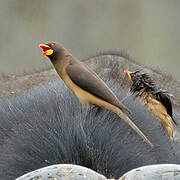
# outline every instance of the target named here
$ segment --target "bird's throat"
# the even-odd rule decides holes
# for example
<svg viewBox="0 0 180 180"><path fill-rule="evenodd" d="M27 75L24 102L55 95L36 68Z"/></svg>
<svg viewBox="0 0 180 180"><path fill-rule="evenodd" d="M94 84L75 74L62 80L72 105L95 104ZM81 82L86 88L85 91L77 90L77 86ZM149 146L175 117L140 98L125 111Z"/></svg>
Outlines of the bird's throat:
<svg viewBox="0 0 180 180"><path fill-rule="evenodd" d="M62 59L59 59L52 61L52 63L57 73L60 77L62 80L66 75L66 68L69 62L68 61L60 60Z"/></svg>

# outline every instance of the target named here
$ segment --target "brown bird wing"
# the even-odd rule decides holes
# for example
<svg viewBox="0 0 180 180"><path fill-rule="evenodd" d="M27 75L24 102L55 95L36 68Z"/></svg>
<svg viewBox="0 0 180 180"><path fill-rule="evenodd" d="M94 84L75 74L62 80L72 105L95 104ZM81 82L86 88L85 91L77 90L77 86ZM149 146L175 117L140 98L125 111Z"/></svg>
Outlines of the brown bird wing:
<svg viewBox="0 0 180 180"><path fill-rule="evenodd" d="M66 68L66 70L72 81L76 84L83 89L100 98L120 108L123 112L125 111L130 112L127 107L124 106L118 99L110 89L104 82L103 80L99 78L99 77L94 71L90 70L86 64L79 62L75 59L74 58Z"/></svg>

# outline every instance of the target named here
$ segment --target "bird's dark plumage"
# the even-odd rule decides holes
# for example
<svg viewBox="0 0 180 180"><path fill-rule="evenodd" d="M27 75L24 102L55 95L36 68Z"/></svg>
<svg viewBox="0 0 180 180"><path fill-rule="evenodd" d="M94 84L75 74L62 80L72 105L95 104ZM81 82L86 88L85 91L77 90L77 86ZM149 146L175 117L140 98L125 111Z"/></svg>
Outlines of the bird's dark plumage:
<svg viewBox="0 0 180 180"><path fill-rule="evenodd" d="M177 125L177 123L174 119L173 116L172 107L172 103L170 97L170 96L166 91L160 90L157 92L156 92L155 96L157 100L158 100L163 104L167 111L167 112L172 119L175 124Z"/></svg>
<svg viewBox="0 0 180 180"><path fill-rule="evenodd" d="M140 97L143 103L147 105L148 109L150 109L154 114L160 120L161 124L165 127L168 133L171 140L173 137L174 128L172 122L177 125L176 121L173 118L172 108L172 104L170 99L170 95L165 91L162 90L158 87L156 85L148 73L143 71L144 70L132 72L126 70L125 73L132 81L133 82L131 87L130 90L132 93L136 95L136 97Z"/></svg>
<svg viewBox="0 0 180 180"><path fill-rule="evenodd" d="M177 124L173 118L172 107L172 105L169 93L167 91L163 90L156 86L152 79L148 73L143 71L137 71L130 73L130 74L133 79L133 83L131 87L131 92L135 93L137 96L143 89L147 92L151 93L154 98L162 103L162 104L166 109L168 114L173 120L175 124Z"/></svg>

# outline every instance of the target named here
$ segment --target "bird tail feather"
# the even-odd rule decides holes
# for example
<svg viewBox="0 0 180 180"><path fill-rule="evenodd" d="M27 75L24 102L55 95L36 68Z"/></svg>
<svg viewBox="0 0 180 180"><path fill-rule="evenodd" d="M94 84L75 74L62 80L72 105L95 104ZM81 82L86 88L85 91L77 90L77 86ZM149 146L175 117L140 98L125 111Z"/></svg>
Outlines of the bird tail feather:
<svg viewBox="0 0 180 180"><path fill-rule="evenodd" d="M151 147L153 147L153 145L144 134L132 121L123 111L122 113L122 110L117 107L115 107L110 111L113 111L115 113L127 123L140 137Z"/></svg>

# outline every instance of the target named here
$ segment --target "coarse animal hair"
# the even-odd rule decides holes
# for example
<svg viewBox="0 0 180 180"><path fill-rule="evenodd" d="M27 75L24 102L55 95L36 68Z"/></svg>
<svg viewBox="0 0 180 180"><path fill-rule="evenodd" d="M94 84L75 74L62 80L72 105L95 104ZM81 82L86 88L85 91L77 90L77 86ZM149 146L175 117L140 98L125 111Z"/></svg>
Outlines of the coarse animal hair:
<svg viewBox="0 0 180 180"><path fill-rule="evenodd" d="M62 81L58 78L38 86L27 92L16 97L12 96L0 99L0 179L11 180L33 170L53 164L66 163L76 164L90 168L104 175L109 178L118 178L127 171L137 167L150 164L171 163L180 163L180 153L178 150L179 146L178 141L171 143L163 129L159 125L157 119L143 106L132 96L127 95L130 83L123 74L123 70L129 68L135 69L140 66L120 56L108 55L103 55L91 58L86 62L92 69L96 71L99 75L108 85L118 97L133 112L129 116L134 122L154 144L153 150L122 120L116 115L106 110L93 108L89 111L84 110L77 99L67 88ZM178 120L179 107L177 104L174 117ZM179 88L179 84L174 81L174 84ZM176 96L176 90L173 90L173 94ZM157 78L164 78L159 74Z"/></svg>

